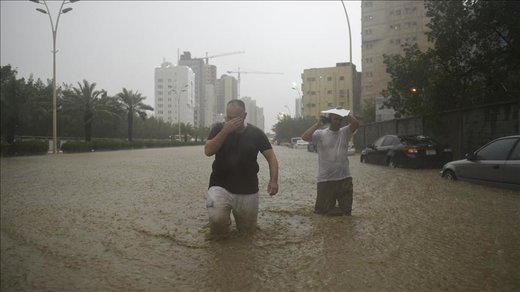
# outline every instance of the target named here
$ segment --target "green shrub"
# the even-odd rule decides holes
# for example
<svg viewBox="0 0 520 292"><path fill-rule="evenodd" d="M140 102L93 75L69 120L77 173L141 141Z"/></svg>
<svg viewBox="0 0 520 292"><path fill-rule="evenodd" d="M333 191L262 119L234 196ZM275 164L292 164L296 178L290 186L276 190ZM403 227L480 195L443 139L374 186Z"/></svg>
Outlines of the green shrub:
<svg viewBox="0 0 520 292"><path fill-rule="evenodd" d="M0 155L3 156L7 156L8 154L9 144L6 142L2 140L1 142L0 140Z"/></svg>
<svg viewBox="0 0 520 292"><path fill-rule="evenodd" d="M90 142L78 141L68 141L61 146L61 150L65 153L90 152L92 149L92 145Z"/></svg>
<svg viewBox="0 0 520 292"><path fill-rule="evenodd" d="M88 152L93 151L105 151L118 150L137 149L152 148L169 147L186 146L203 145L205 142L188 142L186 143L178 141L162 140L135 140L131 142L117 139L109 140L111 139L102 139L100 140L95 140L91 142L74 141L70 141L62 145L62 151L65 153Z"/></svg>
<svg viewBox="0 0 520 292"><path fill-rule="evenodd" d="M9 144L3 141L1 143L1 156L12 156L33 155L41 155L46 154L49 150L49 145L47 140L27 140L23 141L19 140L12 143L13 144Z"/></svg>

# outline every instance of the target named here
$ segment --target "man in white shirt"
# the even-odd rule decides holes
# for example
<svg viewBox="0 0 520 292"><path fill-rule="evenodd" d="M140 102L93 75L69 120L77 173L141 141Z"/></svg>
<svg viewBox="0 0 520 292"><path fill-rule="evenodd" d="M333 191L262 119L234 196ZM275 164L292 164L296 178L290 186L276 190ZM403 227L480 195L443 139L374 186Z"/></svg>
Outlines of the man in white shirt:
<svg viewBox="0 0 520 292"><path fill-rule="evenodd" d="M308 129L302 135L302 139L316 144L319 158L319 170L317 178L317 195L315 207L315 212L321 214L336 215L335 206L337 201L341 214L351 215L353 196L353 187L347 152L349 141L359 126L358 120L352 116L348 110L338 108L327 111L330 119L330 124L328 128L321 129L324 124L324 117ZM345 120L348 124L342 127Z"/></svg>

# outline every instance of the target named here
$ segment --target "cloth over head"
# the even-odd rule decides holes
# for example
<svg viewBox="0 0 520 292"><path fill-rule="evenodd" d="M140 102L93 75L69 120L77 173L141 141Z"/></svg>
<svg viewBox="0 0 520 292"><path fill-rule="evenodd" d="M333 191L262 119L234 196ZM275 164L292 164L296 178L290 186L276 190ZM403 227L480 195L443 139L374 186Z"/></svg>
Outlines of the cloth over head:
<svg viewBox="0 0 520 292"><path fill-rule="evenodd" d="M335 114L339 116L344 117L348 116L350 112L350 110L344 109L339 109L333 108L335 109L332 109L321 111L321 114Z"/></svg>

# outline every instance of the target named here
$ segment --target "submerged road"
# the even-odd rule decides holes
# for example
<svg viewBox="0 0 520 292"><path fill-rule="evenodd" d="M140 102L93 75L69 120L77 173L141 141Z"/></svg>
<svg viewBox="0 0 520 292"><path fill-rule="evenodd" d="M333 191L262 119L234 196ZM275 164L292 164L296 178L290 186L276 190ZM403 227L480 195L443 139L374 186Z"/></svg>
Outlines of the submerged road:
<svg viewBox="0 0 520 292"><path fill-rule="evenodd" d="M268 175L267 163L259 154L261 194L258 232L252 236L233 235L224 240L209 240L205 205L207 185L213 158L204 157L202 146L7 158L1 158L1 291L51 290L118 291L235 291L268 290L272 291L421 290L486 290L503 291L520 290L520 193L516 191L442 180L436 170L395 169L359 163L359 155L351 156L351 168L354 178L354 204L352 217L324 217L313 213L316 188L317 154L302 150L275 146L280 166L279 194L271 198L265 192Z"/></svg>

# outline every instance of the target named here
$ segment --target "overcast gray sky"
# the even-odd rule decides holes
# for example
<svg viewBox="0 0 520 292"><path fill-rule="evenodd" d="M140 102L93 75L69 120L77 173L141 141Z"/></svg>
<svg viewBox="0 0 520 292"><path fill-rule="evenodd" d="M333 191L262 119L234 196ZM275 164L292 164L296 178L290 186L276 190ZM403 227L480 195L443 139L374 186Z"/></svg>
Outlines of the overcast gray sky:
<svg viewBox="0 0 520 292"><path fill-rule="evenodd" d="M293 115L298 93L290 87L293 81L301 85L303 69L321 67L333 67L338 62L347 62L349 57L348 27L342 4L338 1L80 1L66 6L74 8L71 12L61 15L58 29L57 82L75 84L83 79L97 83L97 89L106 89L111 96L125 88L138 91L147 97L146 102L153 106L154 68L160 65L163 59L176 62L177 52L190 51L193 57L199 57L237 51L246 51L241 54L210 59L209 63L217 66L217 78L229 71L250 71L283 72L283 75L241 74L241 96L252 96L264 110L267 132L277 122L276 118L279 112L287 112L286 104ZM52 36L49 17L34 10L45 7L29 1L7 1L1 0L1 66L10 65L17 69L19 77L52 78ZM360 1L345 1L352 30L353 62L361 71L361 14ZM50 1L49 5L55 21L60 1Z"/></svg>

